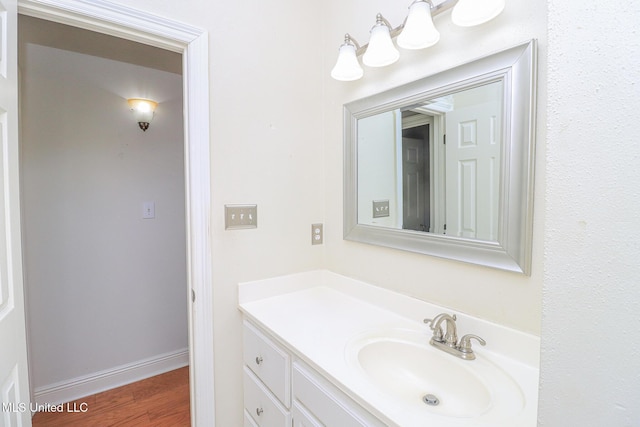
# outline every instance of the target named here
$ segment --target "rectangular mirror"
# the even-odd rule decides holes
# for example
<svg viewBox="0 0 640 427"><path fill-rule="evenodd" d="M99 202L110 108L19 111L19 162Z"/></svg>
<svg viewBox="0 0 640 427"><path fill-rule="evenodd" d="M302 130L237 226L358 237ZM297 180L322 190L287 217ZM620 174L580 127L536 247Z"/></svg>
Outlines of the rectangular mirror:
<svg viewBox="0 0 640 427"><path fill-rule="evenodd" d="M535 90L535 40L525 44L364 99L345 104L344 239L391 247L528 274L530 270L533 187Z"/></svg>

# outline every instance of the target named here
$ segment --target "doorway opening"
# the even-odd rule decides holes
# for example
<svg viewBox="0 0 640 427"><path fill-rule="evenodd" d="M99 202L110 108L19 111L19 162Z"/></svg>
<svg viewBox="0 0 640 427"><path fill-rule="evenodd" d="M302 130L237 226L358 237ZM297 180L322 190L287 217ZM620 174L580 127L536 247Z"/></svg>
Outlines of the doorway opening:
<svg viewBox="0 0 640 427"><path fill-rule="evenodd" d="M24 267L31 381L36 403L59 404L188 365L187 285L182 80L182 58L180 54L101 34L27 16L19 16L19 63L21 71L21 152ZM149 98L160 102L151 127L144 133L138 129L126 102L127 98ZM154 205L153 216L142 209Z"/></svg>
<svg viewBox="0 0 640 427"><path fill-rule="evenodd" d="M118 4L51 0L44 4L27 0L19 0L19 14L44 19L144 43L148 45L182 53L184 78L185 166L188 292L189 343L191 404L191 419L193 425L215 425L214 387L214 358L212 334L213 320L213 296L211 284L210 196L209 102L208 35L200 29Z"/></svg>
<svg viewBox="0 0 640 427"><path fill-rule="evenodd" d="M402 175L403 201L402 205L403 215L403 229L431 232L430 207L429 129L429 124L426 124L402 128ZM403 112L403 120L405 115Z"/></svg>

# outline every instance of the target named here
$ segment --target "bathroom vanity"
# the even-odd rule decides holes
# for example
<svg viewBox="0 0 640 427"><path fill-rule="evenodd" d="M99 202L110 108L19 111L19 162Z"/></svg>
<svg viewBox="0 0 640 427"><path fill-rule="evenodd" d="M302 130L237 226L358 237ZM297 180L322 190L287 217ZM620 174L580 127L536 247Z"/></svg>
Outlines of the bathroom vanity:
<svg viewBox="0 0 640 427"><path fill-rule="evenodd" d="M383 289L324 270L303 273L239 284L239 307L243 314L243 345L244 425L265 427L286 426L368 427L389 426L488 426L536 426L536 420L540 338ZM475 360L465 360L429 344L434 331L424 322L425 318L433 319L441 313L455 314L455 324L459 335L474 334L486 340L486 347L473 343Z"/></svg>
<svg viewBox="0 0 640 427"><path fill-rule="evenodd" d="M319 426L331 425L348 427L353 426L385 426L316 371L286 349L275 342L246 320L243 331L244 349L244 378L245 426Z"/></svg>

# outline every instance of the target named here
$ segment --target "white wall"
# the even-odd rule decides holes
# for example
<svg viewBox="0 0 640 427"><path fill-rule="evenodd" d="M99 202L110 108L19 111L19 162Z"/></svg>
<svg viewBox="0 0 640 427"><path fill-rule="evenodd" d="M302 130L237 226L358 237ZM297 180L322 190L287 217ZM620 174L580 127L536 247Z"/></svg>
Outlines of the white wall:
<svg viewBox="0 0 640 427"><path fill-rule="evenodd" d="M322 268L325 245L311 246L311 223L324 222L324 183L326 174L341 175L341 168L325 170L324 147L327 143L322 127L323 114L322 57L318 50L323 40L321 21L322 2L302 2L291 0L271 2L204 2L197 0L162 2L151 0L130 0L127 5L209 30L212 185L212 264L214 300L215 404L217 426L242 426L242 356L241 317L238 309L237 286L239 282ZM258 229L224 231L224 204L253 203L258 204Z"/></svg>
<svg viewBox="0 0 640 427"><path fill-rule="evenodd" d="M398 131L396 125L399 121L397 117L400 113L395 111L390 111L359 120L358 127L358 184L358 201L357 205L358 223L363 224L373 224L386 227L402 226L402 219L398 219L398 207L397 148L396 136ZM373 200L389 200L389 216L385 217L373 218Z"/></svg>
<svg viewBox="0 0 640 427"><path fill-rule="evenodd" d="M173 352L186 351L188 344L182 110L182 79L179 75L31 44L24 51L22 83L22 187L25 266L32 385L36 393L48 386ZM144 134L134 121L125 98L134 96L150 97L160 102L150 129ZM142 219L142 204L146 201L155 201L156 219Z"/></svg>
<svg viewBox="0 0 640 427"><path fill-rule="evenodd" d="M215 383L217 426L242 426L241 316L238 309L237 286L239 282L319 268L323 265L324 245L311 246L311 224L324 222L324 182L326 174L341 174L341 169L326 171L324 161L325 136L322 130L322 61L316 49L322 41L320 18L321 2L302 2L291 0L280 0L275 3L253 1L249 3L225 2L211 5L206 24L211 31L211 81L213 254ZM232 203L256 203L258 207L258 229L225 231L223 219L224 205ZM203 11L203 2L193 1L192 11Z"/></svg>
<svg viewBox="0 0 640 427"><path fill-rule="evenodd" d="M327 267L333 271L460 311L536 334L540 333L543 261L542 240L544 229L544 175L546 88L546 10L530 0L511 0L502 14L496 20L478 27L466 29L452 26L449 11L437 17L434 22L441 34L440 42L433 47L420 51L402 51L399 62L383 69L365 68L365 76L357 82L338 82L328 76L345 32L350 32L361 44L368 43L370 27L375 23L376 13L380 12L394 25L399 25L405 17L409 3L386 0L352 0L348 2L334 0L327 2L323 12L324 36L323 41L325 91L324 104L325 153L327 170L339 170L342 166L342 104L391 88L536 38L539 44L538 127L538 144L536 156L536 167L533 257L531 277L407 252L342 240L342 174L326 175L326 231Z"/></svg>
<svg viewBox="0 0 640 427"><path fill-rule="evenodd" d="M549 0L548 105L547 172L544 292L543 307L540 425L553 427L563 425L632 427L640 425L640 313L640 227L637 222L640 209L640 147L637 136L640 132L640 37L638 33L640 18L640 3L623 1L589 4L575 0Z"/></svg>

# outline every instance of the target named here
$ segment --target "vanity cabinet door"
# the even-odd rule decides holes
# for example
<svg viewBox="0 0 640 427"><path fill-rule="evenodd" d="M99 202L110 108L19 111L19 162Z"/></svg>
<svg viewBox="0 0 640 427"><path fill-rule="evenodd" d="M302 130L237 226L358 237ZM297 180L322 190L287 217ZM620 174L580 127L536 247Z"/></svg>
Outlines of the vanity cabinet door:
<svg viewBox="0 0 640 427"><path fill-rule="evenodd" d="M294 402L298 403L318 420L321 426L334 427L387 427L385 425L323 377L301 362L297 361L293 365L292 384ZM294 415L294 427L297 420ZM316 424L308 424L312 427Z"/></svg>
<svg viewBox="0 0 640 427"><path fill-rule="evenodd" d="M245 413L248 413L258 427L291 427L291 422L290 414L286 409L261 382L250 369L244 366L244 407Z"/></svg>
<svg viewBox="0 0 640 427"><path fill-rule="evenodd" d="M280 401L285 407L290 408L290 359L289 355L270 339L255 327L245 320L243 331L243 342L244 348L243 357L245 365L263 382Z"/></svg>
<svg viewBox="0 0 640 427"><path fill-rule="evenodd" d="M293 402L292 411L293 427L326 427L321 423L303 407L299 403L295 401Z"/></svg>
<svg viewBox="0 0 640 427"><path fill-rule="evenodd" d="M246 409L244 411L244 420L243 427L258 427L258 426L253 419Z"/></svg>
<svg viewBox="0 0 640 427"><path fill-rule="evenodd" d="M294 401L291 411L291 418L293 418L293 427L325 427L322 423L301 405L297 402Z"/></svg>

